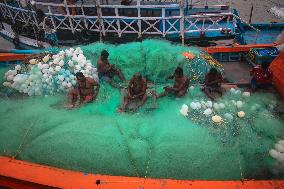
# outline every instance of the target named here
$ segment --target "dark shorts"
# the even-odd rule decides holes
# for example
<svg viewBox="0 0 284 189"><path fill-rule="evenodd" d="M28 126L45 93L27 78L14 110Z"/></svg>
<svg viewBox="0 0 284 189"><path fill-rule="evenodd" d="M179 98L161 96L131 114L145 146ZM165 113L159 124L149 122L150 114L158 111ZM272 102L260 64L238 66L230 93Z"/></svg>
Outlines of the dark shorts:
<svg viewBox="0 0 284 189"><path fill-rule="evenodd" d="M273 85L270 83L263 84L259 83L258 84L255 78L252 78L251 81L251 88L256 89L256 88L265 89L270 87Z"/></svg>
<svg viewBox="0 0 284 189"><path fill-rule="evenodd" d="M216 92L220 91L221 87L220 85L203 85L205 86L201 89L204 90L206 89L210 91L208 92Z"/></svg>
<svg viewBox="0 0 284 189"><path fill-rule="evenodd" d="M109 80L113 78L117 73L117 71L115 67L114 66L106 73L98 73L98 77L101 79L105 80Z"/></svg>

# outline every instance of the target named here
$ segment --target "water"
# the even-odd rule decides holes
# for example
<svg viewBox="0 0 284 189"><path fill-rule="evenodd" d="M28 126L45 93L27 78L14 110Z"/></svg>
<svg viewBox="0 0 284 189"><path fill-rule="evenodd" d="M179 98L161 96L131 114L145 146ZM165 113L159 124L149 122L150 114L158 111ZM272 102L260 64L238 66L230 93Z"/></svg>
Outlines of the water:
<svg viewBox="0 0 284 189"><path fill-rule="evenodd" d="M0 36L0 49L7 50L15 48L13 44L8 41Z"/></svg>

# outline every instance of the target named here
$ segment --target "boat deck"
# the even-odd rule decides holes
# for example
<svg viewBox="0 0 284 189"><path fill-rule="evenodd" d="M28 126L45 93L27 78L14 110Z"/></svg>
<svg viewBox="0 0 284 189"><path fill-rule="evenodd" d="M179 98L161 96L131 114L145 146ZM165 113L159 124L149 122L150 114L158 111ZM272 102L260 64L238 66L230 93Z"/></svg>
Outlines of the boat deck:
<svg viewBox="0 0 284 189"><path fill-rule="evenodd" d="M246 62L225 62L221 64L224 66L225 74L225 78L229 81L235 83L250 83L251 76L250 76L249 72L252 67L251 65Z"/></svg>

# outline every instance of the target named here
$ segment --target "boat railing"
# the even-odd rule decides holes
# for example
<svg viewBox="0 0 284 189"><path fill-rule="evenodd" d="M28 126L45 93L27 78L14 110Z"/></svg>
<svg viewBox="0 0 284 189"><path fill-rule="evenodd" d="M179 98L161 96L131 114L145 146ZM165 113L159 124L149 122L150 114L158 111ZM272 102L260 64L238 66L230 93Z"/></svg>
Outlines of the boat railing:
<svg viewBox="0 0 284 189"><path fill-rule="evenodd" d="M231 11L216 13L202 13L198 12L194 14L184 14L186 11L184 7L188 5L182 1L167 4L142 4L140 0L137 0L137 5L122 5L100 4L100 0L96 0L96 4L85 4L79 3L71 5L65 0L61 3L36 2L35 7L43 10L50 20L56 30L61 29L68 30L74 33L84 30L99 32L100 34L105 36L109 33L113 33L120 37L124 34L136 34L139 38L143 35L159 35L165 37L172 34L184 37L185 34L196 32L203 34L209 31L215 31L226 32L229 34L234 34L234 30L230 25L235 25L237 18L241 19ZM11 6L5 0L0 2L0 9L3 17L11 19L15 24L16 20L26 24L34 24L39 27L34 10L30 9L30 10L20 7ZM76 9L76 14L73 14L72 9ZM173 16L169 12L176 12ZM226 25L220 23L225 21ZM255 31L259 31L257 29L252 27Z"/></svg>
<svg viewBox="0 0 284 189"><path fill-rule="evenodd" d="M260 33L260 30L256 28L249 23L245 21L237 15L235 15L235 18L241 20L243 24L247 25L247 26L256 32L255 35L254 44L256 44L258 38Z"/></svg>

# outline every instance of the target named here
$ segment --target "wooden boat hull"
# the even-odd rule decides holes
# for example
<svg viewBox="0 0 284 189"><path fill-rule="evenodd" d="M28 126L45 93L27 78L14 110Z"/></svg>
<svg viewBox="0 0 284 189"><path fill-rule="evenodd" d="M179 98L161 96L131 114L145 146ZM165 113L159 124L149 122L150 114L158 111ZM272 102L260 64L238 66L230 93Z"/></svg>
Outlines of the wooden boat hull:
<svg viewBox="0 0 284 189"><path fill-rule="evenodd" d="M221 189L235 188L242 189L250 189L263 188L267 189L284 188L284 180L254 180L232 181L220 181L198 180L183 180L161 179L142 178L134 177L111 176L105 175L94 175L96 174L78 172L51 167L27 162L5 157L0 157L0 185L15 189L19 188L23 189L32 188L85 188L92 189L90 188L111 189L131 189L138 188L151 189L155 188L170 189L181 189L188 188L195 189L208 188L212 189L216 188Z"/></svg>

